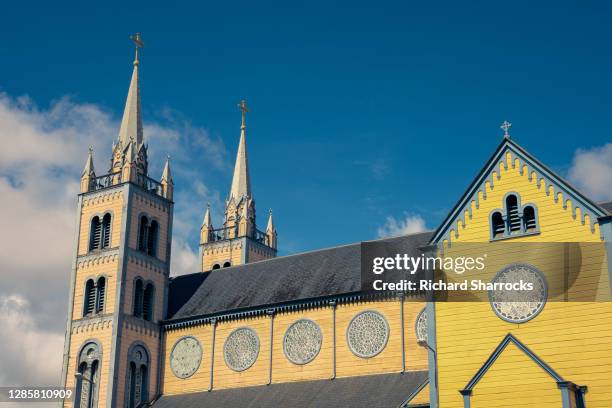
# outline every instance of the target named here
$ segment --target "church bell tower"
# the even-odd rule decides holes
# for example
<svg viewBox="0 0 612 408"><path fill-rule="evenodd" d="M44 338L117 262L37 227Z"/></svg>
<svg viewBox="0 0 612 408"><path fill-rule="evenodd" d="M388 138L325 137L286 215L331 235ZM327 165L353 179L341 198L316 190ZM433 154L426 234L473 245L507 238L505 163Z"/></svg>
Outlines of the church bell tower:
<svg viewBox="0 0 612 408"><path fill-rule="evenodd" d="M200 255L202 271L206 271L243 264L275 257L277 252L277 233L270 209L266 231L262 231L257 228L255 203L252 194L246 140L246 130L245 117L248 110L245 99L238 105L242 115L240 137L230 192L225 204L223 227L215 229L213 225L209 205L206 209L200 235Z"/></svg>
<svg viewBox="0 0 612 408"><path fill-rule="evenodd" d="M165 318L169 271L173 209L173 184L169 160L166 161L160 180L149 177L147 146L144 142L140 100L138 51L143 45L140 35L136 34L132 39L137 46L130 85L118 137L113 144L109 170L100 175L95 172L92 148L90 149L82 175L77 207L77 235L75 239L71 277L69 310L66 329L63 366L63 386L75 389L74 401L65 401L63 406L80 408L113 407L135 408L153 399L159 394L158 367L161 343L159 322Z"/></svg>

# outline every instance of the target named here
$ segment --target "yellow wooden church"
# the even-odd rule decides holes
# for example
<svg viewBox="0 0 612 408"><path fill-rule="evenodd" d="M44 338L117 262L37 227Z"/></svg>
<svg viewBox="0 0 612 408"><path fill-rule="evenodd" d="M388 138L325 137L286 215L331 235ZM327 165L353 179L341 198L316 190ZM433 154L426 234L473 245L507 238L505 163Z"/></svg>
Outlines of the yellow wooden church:
<svg viewBox="0 0 612 408"><path fill-rule="evenodd" d="M137 52L118 139L112 145L109 168L96 174L90 150L82 176L76 215L78 231L75 239L62 378L66 387L75 387L75 398L62 404L67 407L317 407L468 407L612 408L612 311L610 277L612 270L612 203L596 203L584 196L511 139L506 122L504 139L437 230L382 240L401 243L408 252L432 247L437 253L452 254L470 244L491 255L487 268L495 281L519 277L534 281L539 289L536 297L521 301L498 299L445 299L407 293L372 293L361 291L361 243L277 257L277 231L270 211L265 230L259 230L250 180L245 121L246 102L240 104L242 115L235 168L221 225L213 226L210 208L206 209L200 232L200 272L171 278L170 266L174 187L169 160L159 180L150 176L140 108L139 61ZM578 252L582 262L572 263ZM569 273L554 274L565 267Z"/></svg>

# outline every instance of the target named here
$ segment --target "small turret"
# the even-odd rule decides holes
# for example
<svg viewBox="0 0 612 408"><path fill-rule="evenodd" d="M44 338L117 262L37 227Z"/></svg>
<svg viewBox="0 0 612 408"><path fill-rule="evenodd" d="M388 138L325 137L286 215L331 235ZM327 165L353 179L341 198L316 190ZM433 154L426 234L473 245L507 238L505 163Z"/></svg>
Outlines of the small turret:
<svg viewBox="0 0 612 408"><path fill-rule="evenodd" d="M212 232L214 228L212 224L211 216L210 211L210 203L207 203L207 206L200 232L200 244L204 244L210 242Z"/></svg>
<svg viewBox="0 0 612 408"><path fill-rule="evenodd" d="M163 190L164 197L169 200L173 200L173 188L174 186L170 168L170 156L168 156L164 167L161 179L161 183Z"/></svg>
<svg viewBox="0 0 612 408"><path fill-rule="evenodd" d="M89 191L96 176L95 175L93 160L93 148L90 146L87 160L82 174L81 181L81 192L87 192Z"/></svg>
<svg viewBox="0 0 612 408"><path fill-rule="evenodd" d="M269 215L268 222L266 230L266 244L272 248L277 249L277 233L273 220L272 211L270 208L269 213Z"/></svg>

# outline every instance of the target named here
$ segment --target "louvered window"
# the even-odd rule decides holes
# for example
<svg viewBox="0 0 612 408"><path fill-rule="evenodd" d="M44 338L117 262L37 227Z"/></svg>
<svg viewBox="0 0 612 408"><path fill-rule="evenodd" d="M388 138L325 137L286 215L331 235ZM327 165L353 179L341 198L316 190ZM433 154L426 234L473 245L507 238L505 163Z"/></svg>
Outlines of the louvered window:
<svg viewBox="0 0 612 408"><path fill-rule="evenodd" d="M493 238L497 238L503 236L505 232L505 226L502 215L500 212L496 211L492 215L491 221L492 225Z"/></svg>
<svg viewBox="0 0 612 408"><path fill-rule="evenodd" d="M96 307L96 313L99 313L103 311L104 307L105 297L105 293L106 281L104 277L100 277L98 280L97 285Z"/></svg>
<svg viewBox="0 0 612 408"><path fill-rule="evenodd" d="M153 256L157 256L157 243L158 239L159 225L157 221L152 221L149 227L149 230L147 236L147 254Z"/></svg>
<svg viewBox="0 0 612 408"><path fill-rule="evenodd" d="M142 216L140 219L139 232L138 249L145 252L147 251L148 241L148 235L149 227L148 220L146 216Z"/></svg>
<svg viewBox="0 0 612 408"><path fill-rule="evenodd" d="M507 218L508 226L510 234L522 231L521 230L521 221L519 215L518 199L516 195L509 195L506 199Z"/></svg>
<svg viewBox="0 0 612 408"><path fill-rule="evenodd" d="M138 317L142 317L143 313L143 301L144 297L143 288L143 284L142 280L138 279L135 281L134 304L134 316Z"/></svg>
<svg viewBox="0 0 612 408"><path fill-rule="evenodd" d="M153 315L154 288L153 285L149 283L146 287L144 291L143 302L143 317L145 320L152 321Z"/></svg>
<svg viewBox="0 0 612 408"><path fill-rule="evenodd" d="M89 315L93 313L95 309L95 294L96 296L94 281L90 278L86 283L85 287L85 291L84 308L83 316Z"/></svg>
<svg viewBox="0 0 612 408"><path fill-rule="evenodd" d="M530 206L525 206L523 211L523 215L524 229L527 232L535 231L537 227L536 219L535 215L535 211L534 207Z"/></svg>
<svg viewBox="0 0 612 408"><path fill-rule="evenodd" d="M101 248L106 248L110 247L110 243L111 221L111 215L108 213L104 215L102 223L101 244Z"/></svg>
<svg viewBox="0 0 612 408"><path fill-rule="evenodd" d="M100 248L101 236L101 229L102 231L100 220L98 216L97 216L92 219L91 223L90 232L90 242L89 249L92 250Z"/></svg>

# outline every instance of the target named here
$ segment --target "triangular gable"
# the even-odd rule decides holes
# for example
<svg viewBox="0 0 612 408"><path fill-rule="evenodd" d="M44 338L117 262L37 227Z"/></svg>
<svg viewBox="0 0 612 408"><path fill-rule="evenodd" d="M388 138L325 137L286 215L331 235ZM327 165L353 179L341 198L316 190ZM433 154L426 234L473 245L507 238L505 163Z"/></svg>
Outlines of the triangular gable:
<svg viewBox="0 0 612 408"><path fill-rule="evenodd" d="M507 169L506 155L509 151L513 157L511 167L516 168L516 159L519 159L519 169L522 175L526 165L530 181L534 172L537 178L537 184L539 188L545 188L546 194L550 196L550 187L552 187L555 201L559 201L559 194L563 196L564 206L571 200L573 216L576 217L576 209L581 208L581 220L584 225L586 216L588 214L592 231L598 218L607 215L604 210L561 177L555 173L510 138L505 137L457 203L449 213L445 219L435 232L431 242L435 244L439 243L450 238L450 232L460 219L465 226L465 211L471 216L471 202L474 201L476 208L479 208L479 192L486 200L486 183L490 183L491 187L495 185L495 181L501 178L498 170L501 163ZM493 172L497 172L497 177L494 176Z"/></svg>
<svg viewBox="0 0 612 408"><path fill-rule="evenodd" d="M482 366L461 392L462 394L465 393L470 392L491 367L493 364L510 343L513 343L517 348L523 352L532 360L548 373L557 383L566 381L559 374L554 371L551 367L538 357L526 346L515 337L509 333L504 338L491 355Z"/></svg>

